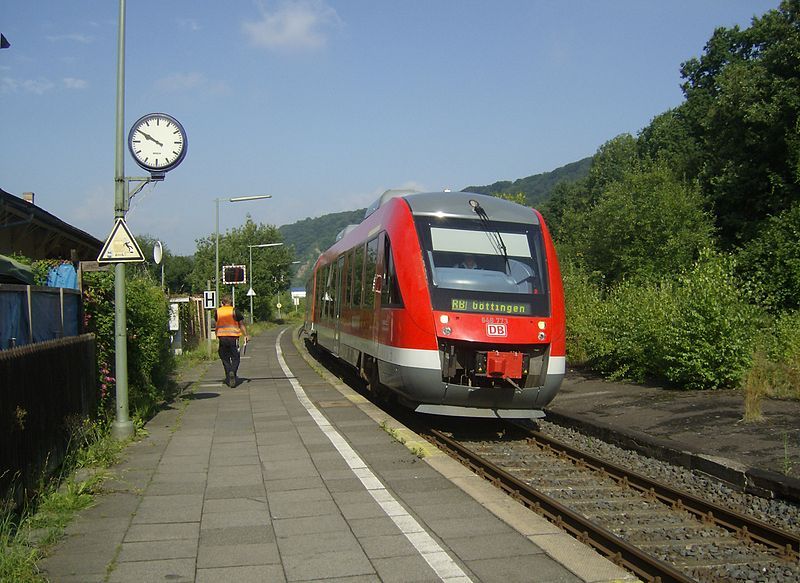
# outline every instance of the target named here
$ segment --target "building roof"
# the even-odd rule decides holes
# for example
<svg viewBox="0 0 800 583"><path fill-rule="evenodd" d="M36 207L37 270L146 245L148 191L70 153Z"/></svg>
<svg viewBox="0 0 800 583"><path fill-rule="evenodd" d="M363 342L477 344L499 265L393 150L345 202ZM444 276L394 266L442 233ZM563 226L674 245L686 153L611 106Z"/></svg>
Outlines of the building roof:
<svg viewBox="0 0 800 583"><path fill-rule="evenodd" d="M91 235L67 223L37 206L5 191L0 188L0 254L20 254L33 259L96 260L104 243Z"/></svg>

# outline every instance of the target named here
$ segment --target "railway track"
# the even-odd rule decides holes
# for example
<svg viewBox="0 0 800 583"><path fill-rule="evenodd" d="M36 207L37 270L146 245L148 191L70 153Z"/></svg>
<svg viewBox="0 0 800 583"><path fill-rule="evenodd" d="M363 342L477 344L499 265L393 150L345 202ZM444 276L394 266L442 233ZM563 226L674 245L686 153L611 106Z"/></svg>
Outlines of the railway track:
<svg viewBox="0 0 800 583"><path fill-rule="evenodd" d="M500 437L455 437L439 430L422 431L433 442L516 499L646 581L709 582L738 580L767 581L800 581L800 538L745 515L722 507L572 448L535 431L514 426Z"/></svg>
<svg viewBox="0 0 800 583"><path fill-rule="evenodd" d="M713 583L724 581L800 582L800 537L797 532L785 532L748 515L725 508L562 444L527 427L458 421L414 415L404 408L388 406L393 416L505 491L513 498L543 515L551 521L645 581L698 581ZM371 397L363 381L349 369L317 352L316 357L338 376L364 395ZM441 429L431 429L432 422Z"/></svg>

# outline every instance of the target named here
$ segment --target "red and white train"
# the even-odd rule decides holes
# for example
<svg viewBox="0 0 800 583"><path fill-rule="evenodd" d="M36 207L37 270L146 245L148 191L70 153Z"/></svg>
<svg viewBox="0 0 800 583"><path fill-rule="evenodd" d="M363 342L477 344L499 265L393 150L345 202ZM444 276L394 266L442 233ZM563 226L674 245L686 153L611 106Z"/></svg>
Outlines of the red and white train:
<svg viewBox="0 0 800 583"><path fill-rule="evenodd" d="M554 245L539 211L492 196L461 192L420 193L388 190L368 209L364 220L343 230L334 245L320 255L307 286L306 332L312 341L358 369L373 391L393 393L402 404L422 413L476 417L537 418L559 390L565 371L565 320L563 288Z"/></svg>

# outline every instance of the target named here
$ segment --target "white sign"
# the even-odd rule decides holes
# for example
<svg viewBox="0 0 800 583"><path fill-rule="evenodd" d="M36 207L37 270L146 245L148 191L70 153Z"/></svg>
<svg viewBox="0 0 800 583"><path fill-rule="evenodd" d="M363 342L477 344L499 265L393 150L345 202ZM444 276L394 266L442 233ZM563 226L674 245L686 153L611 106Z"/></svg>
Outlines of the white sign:
<svg viewBox="0 0 800 583"><path fill-rule="evenodd" d="M216 292L213 290L209 291L204 291L204 297L203 301L204 309L214 309L216 302Z"/></svg>
<svg viewBox="0 0 800 583"><path fill-rule="evenodd" d="M179 307L180 308L179 304L175 303L171 303L169 306L169 331L178 331L180 328Z"/></svg>
<svg viewBox="0 0 800 583"><path fill-rule="evenodd" d="M123 218L117 218L114 226L101 251L97 259L99 263L142 262L145 260L143 253L128 228Z"/></svg>

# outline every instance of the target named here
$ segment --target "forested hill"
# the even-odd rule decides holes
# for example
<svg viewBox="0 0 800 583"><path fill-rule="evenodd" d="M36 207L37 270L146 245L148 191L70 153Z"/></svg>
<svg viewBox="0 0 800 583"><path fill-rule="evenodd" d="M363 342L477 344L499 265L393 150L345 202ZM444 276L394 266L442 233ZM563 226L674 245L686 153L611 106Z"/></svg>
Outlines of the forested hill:
<svg viewBox="0 0 800 583"><path fill-rule="evenodd" d="M499 181L487 186L469 186L461 190L491 195L524 193L528 205L537 206L549 198L556 184L563 181L572 182L584 178L588 173L593 157L588 157L581 160L563 166L552 171L530 176L513 181Z"/></svg>
<svg viewBox="0 0 800 583"><path fill-rule="evenodd" d="M329 247L334 243L336 235L349 224L358 224L363 220L366 208L358 209L358 210L327 214L316 218L307 218L288 225L283 225L278 229L283 236L285 245L294 246L296 259L301 261L301 267L297 271L293 286L305 279L307 270L313 263L321 252Z"/></svg>
<svg viewBox="0 0 800 583"><path fill-rule="evenodd" d="M304 265L298 272L295 283L305 278L305 273L308 267L322 251L332 245L338 232L348 225L360 223L364 216L365 208L356 210L329 214L314 218L307 218L289 225L284 225L278 228L284 238L285 245L294 246L296 257ZM550 172L530 176L513 181L501 181L485 186L470 186L462 190L492 195L524 193L529 204L533 206L539 205L549 198L555 185L562 181L572 182L584 178L588 173L592 157L565 165Z"/></svg>

